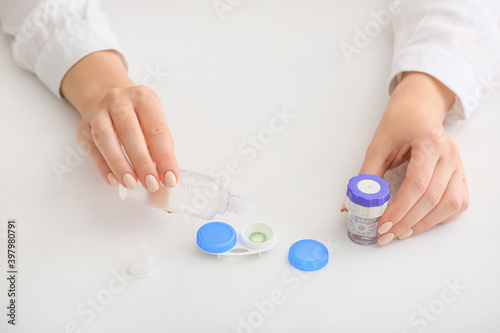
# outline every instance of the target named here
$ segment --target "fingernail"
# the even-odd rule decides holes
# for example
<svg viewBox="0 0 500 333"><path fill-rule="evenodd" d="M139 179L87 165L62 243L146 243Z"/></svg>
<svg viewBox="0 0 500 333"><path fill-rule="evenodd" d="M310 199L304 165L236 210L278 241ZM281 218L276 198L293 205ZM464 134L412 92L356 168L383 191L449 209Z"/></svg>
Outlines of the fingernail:
<svg viewBox="0 0 500 333"><path fill-rule="evenodd" d="M390 230L392 228L393 224L392 222L385 222L385 223L381 225L378 229L378 233L381 234L383 234Z"/></svg>
<svg viewBox="0 0 500 333"><path fill-rule="evenodd" d="M118 184L118 180L117 179L114 175L113 173L109 173L107 176L108 180L113 187L115 185Z"/></svg>
<svg viewBox="0 0 500 333"><path fill-rule="evenodd" d="M168 171L165 175L165 185L170 188L176 186L177 182L177 180L173 172L172 171Z"/></svg>
<svg viewBox="0 0 500 333"><path fill-rule="evenodd" d="M397 238L400 240L403 240L411 236L414 232L414 230L412 229L410 229L408 230Z"/></svg>
<svg viewBox="0 0 500 333"><path fill-rule="evenodd" d="M384 246L391 242L394 238L395 235L392 233L389 233L385 234L378 239L378 243L380 246Z"/></svg>
<svg viewBox="0 0 500 333"><path fill-rule="evenodd" d="M128 173L123 176L123 181L128 189L133 189L136 187L137 183L136 179L129 173Z"/></svg>
<svg viewBox="0 0 500 333"><path fill-rule="evenodd" d="M148 189L150 192L154 192L158 190L159 188L159 184L155 177L152 175L147 175L145 179L146 184Z"/></svg>

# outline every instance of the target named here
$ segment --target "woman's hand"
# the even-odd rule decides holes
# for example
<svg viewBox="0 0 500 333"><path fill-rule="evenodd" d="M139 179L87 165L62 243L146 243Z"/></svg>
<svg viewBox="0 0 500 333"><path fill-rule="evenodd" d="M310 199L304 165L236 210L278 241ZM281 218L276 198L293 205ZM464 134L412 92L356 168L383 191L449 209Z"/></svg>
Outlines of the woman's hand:
<svg viewBox="0 0 500 333"><path fill-rule="evenodd" d="M70 69L63 80L61 87L62 94L82 114L82 120L77 129L77 141L88 153L102 177L111 185L119 183L130 189L136 187L138 178L145 188L152 192L157 191L160 182L169 187L175 186L179 173L174 153L173 141L158 96L151 88L144 86L135 86L128 77L120 59L114 51L104 51L91 54L81 60ZM122 145L126 154L122 151Z"/></svg>
<svg viewBox="0 0 500 333"><path fill-rule="evenodd" d="M386 245L396 237L404 239L430 228L437 224L448 222L468 208L469 195L459 150L446 133L442 125L445 116L454 98L454 94L436 79L423 73L410 72L404 74L403 78L393 93L387 108L368 149L360 173L376 174L382 177L387 170L394 168L409 160L406 177L399 190L379 222L379 245Z"/></svg>

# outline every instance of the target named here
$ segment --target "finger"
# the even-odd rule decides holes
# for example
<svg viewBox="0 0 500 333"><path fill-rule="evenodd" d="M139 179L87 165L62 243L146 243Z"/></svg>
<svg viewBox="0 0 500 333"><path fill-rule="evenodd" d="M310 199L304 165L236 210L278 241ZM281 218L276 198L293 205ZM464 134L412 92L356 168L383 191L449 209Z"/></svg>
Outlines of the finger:
<svg viewBox="0 0 500 333"><path fill-rule="evenodd" d="M429 185L425 192L405 216L390 229L390 232L394 234L395 237L398 237L406 232L418 222L431 212L437 206L438 206L445 192L451 181L461 181L461 179L457 179L457 177L453 177L456 166L446 159L441 159L436 166Z"/></svg>
<svg viewBox="0 0 500 333"><path fill-rule="evenodd" d="M372 144L368 148L359 174L369 174L376 175L382 178L387 170L391 160L393 159L392 157L393 153L391 149L387 147L387 150L382 150L377 148Z"/></svg>
<svg viewBox="0 0 500 333"><path fill-rule="evenodd" d="M109 110L110 115L117 132L118 136L137 175L144 188L152 192L159 189L158 175L156 169L149 153L147 145L134 108L134 104L128 99L121 96L114 96L115 100L111 102ZM137 90L137 86L129 90L132 95L137 95L141 94L141 98L148 98L145 94Z"/></svg>
<svg viewBox="0 0 500 333"><path fill-rule="evenodd" d="M460 214L467 208L468 198L468 192L464 178L463 173L459 172L455 172L450 180L450 182L438 206L410 229L414 231L409 235L404 235L407 237L400 237L404 239L410 236L416 235L434 226L439 223L445 223L453 219Z"/></svg>
<svg viewBox="0 0 500 333"><path fill-rule="evenodd" d="M77 138L78 144L82 147L93 163L97 169L102 178L109 184L113 186L118 184L118 180L111 170L107 164L105 160L95 145L91 134L91 130L90 126L86 123L82 122L79 126L77 130Z"/></svg>
<svg viewBox="0 0 500 333"><path fill-rule="evenodd" d="M464 193L464 197L462 201L462 208L457 215L458 215L462 213L468 209L469 205L469 191L467 182L464 175L463 183ZM454 217L450 217L450 218L443 220L445 221L440 222L440 224L443 224L449 222L454 219Z"/></svg>
<svg viewBox="0 0 500 333"><path fill-rule="evenodd" d="M113 124L108 114L103 112L100 116L97 117L90 123L92 139L106 163L109 167L117 180L119 180L122 185L132 190L137 184L135 173L121 149L121 146L113 127ZM102 161L98 159L99 165L95 166L99 168L104 168L102 165Z"/></svg>
<svg viewBox="0 0 500 333"><path fill-rule="evenodd" d="M379 224L381 225L389 221L394 225L398 223L410 210L426 191L432 178L438 159L437 149L434 149L432 142L427 143L416 143L412 149L405 180L403 182L398 192L384 214L380 219Z"/></svg>
<svg viewBox="0 0 500 333"><path fill-rule="evenodd" d="M135 105L136 113L144 133L145 138L150 150L153 160L156 164L160 179L166 187L174 187L179 176L179 171L175 157L172 137L158 97L151 89L150 98L139 98L135 100Z"/></svg>

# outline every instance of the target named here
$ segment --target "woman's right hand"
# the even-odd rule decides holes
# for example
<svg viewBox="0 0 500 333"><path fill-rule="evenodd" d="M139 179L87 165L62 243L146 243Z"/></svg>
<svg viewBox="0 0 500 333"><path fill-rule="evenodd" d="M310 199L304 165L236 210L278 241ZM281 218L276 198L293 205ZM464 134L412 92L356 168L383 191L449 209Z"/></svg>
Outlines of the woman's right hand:
<svg viewBox="0 0 500 333"><path fill-rule="evenodd" d="M112 185L119 183L130 189L135 188L138 178L146 189L154 193L159 187L159 181L169 187L175 186L179 172L174 153L173 141L158 97L152 89L146 86L134 86L121 88L113 88L107 91L102 100L93 108L85 114L77 129L77 139L79 144L85 148L102 177ZM122 150L122 145L126 154Z"/></svg>
<svg viewBox="0 0 500 333"><path fill-rule="evenodd" d="M82 120L77 129L77 140L89 155L102 177L111 185L120 184L130 189L135 188L138 179L145 188L152 192L158 190L161 181L167 187L175 186L180 173L175 157L173 141L162 108L160 100L152 88L145 86L135 86L128 77L118 56L112 50L94 53L82 59L66 74L61 87L62 93L82 115Z"/></svg>

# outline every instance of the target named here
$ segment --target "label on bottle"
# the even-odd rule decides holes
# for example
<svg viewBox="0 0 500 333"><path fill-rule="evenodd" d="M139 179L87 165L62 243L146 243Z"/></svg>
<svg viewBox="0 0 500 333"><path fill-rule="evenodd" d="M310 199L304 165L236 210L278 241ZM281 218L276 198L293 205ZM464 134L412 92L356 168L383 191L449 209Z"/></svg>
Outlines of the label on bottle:
<svg viewBox="0 0 500 333"><path fill-rule="evenodd" d="M353 214L349 214L348 223L348 231L354 234L360 235L361 236L368 237L372 238L377 236L378 223L378 219L368 219L372 221L366 222L362 222L358 220L357 221Z"/></svg>

